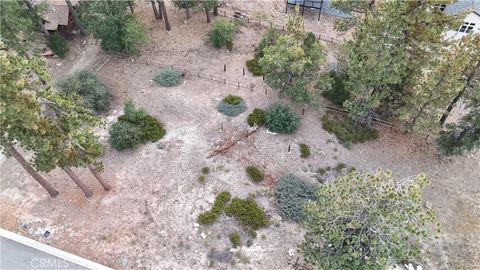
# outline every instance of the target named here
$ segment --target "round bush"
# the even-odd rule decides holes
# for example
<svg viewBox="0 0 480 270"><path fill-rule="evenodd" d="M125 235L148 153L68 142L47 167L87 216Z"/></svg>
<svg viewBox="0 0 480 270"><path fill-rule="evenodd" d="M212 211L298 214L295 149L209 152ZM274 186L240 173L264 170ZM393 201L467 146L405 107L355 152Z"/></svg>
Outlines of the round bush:
<svg viewBox="0 0 480 270"><path fill-rule="evenodd" d="M220 18L215 20L213 24L212 28L208 34L208 38L209 42L213 44L215 48L220 48L225 45L231 52L233 45L233 35L236 29L235 25L233 21L225 18Z"/></svg>
<svg viewBox="0 0 480 270"><path fill-rule="evenodd" d="M229 95L223 99L217 106L217 110L225 115L233 117L245 112L246 108L246 106L242 98L241 98L237 96Z"/></svg>
<svg viewBox="0 0 480 270"><path fill-rule="evenodd" d="M169 68L165 68L167 69L161 69L156 75L154 79L158 83L163 86L167 86L168 87L178 85L183 80L183 76L182 73L176 70Z"/></svg>
<svg viewBox="0 0 480 270"><path fill-rule="evenodd" d="M253 166L248 166L246 169L246 171L252 181L257 182L259 182L263 180L264 178L264 173L255 167Z"/></svg>
<svg viewBox="0 0 480 270"><path fill-rule="evenodd" d="M142 138L143 134L141 129L134 125L127 122L121 121L114 123L111 127L109 131L110 136L109 141L110 145L115 149L120 151L122 150L135 148L137 146L142 142Z"/></svg>
<svg viewBox="0 0 480 270"><path fill-rule="evenodd" d="M138 125L142 132L142 139L145 141L150 141L155 142L159 140L165 136L166 132L166 131L161 123L155 118L150 115L145 115L142 119Z"/></svg>
<svg viewBox="0 0 480 270"><path fill-rule="evenodd" d="M302 143L301 145L300 143L300 149L301 157L303 158L307 158L309 157L311 153L308 145Z"/></svg>
<svg viewBox="0 0 480 270"><path fill-rule="evenodd" d="M266 112L266 125L269 130L273 132L282 133L292 133L297 130L300 122L300 118L295 112L291 111L289 107L285 105L276 103L270 106L269 107Z"/></svg>
<svg viewBox="0 0 480 270"><path fill-rule="evenodd" d="M303 209L305 202L316 199L315 194L318 189L317 187L313 185L303 181L297 177L291 174L286 175L281 177L276 187L276 200L279 214L284 218L289 219L296 221L301 221L305 219L305 215Z"/></svg>
<svg viewBox="0 0 480 270"><path fill-rule="evenodd" d="M256 124L259 126L260 126L264 125L266 120L265 111L261 110L263 109L255 108L252 113L249 114L247 118L247 122L249 126L254 126L252 125Z"/></svg>
<svg viewBox="0 0 480 270"><path fill-rule="evenodd" d="M107 88L96 76L95 74L87 70L83 69L75 72L71 75L66 76L57 83L57 87L62 91L67 93L74 92L78 94L83 97L85 107L86 107L98 113L106 112L109 108L112 97Z"/></svg>

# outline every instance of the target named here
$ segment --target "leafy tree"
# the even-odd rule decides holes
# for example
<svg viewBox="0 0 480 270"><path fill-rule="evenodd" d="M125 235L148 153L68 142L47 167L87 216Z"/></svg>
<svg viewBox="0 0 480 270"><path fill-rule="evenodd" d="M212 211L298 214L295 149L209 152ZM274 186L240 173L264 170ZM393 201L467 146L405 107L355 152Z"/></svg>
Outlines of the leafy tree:
<svg viewBox="0 0 480 270"><path fill-rule="evenodd" d="M321 186L315 201L307 202L305 209L306 217L305 227L307 231L304 240L300 248L307 262L314 264L319 269L383 269L396 263L414 259L419 255L419 240L428 237L432 231L435 214L433 210L425 206L422 200L422 190L428 182L427 178L423 173L414 178L401 181L395 178L390 171L379 170L374 173L361 173L353 170L348 175L336 178L333 182Z"/></svg>
<svg viewBox="0 0 480 270"><path fill-rule="evenodd" d="M199 4L204 10L206 14L207 22L208 23L212 22L211 21L210 12L211 10L215 10L218 5L218 0L200 0Z"/></svg>
<svg viewBox="0 0 480 270"><path fill-rule="evenodd" d="M441 152L446 155L461 155L476 148L480 148L480 82L477 80L474 91L470 94L468 106L469 112L460 119L459 123L447 125L447 130L439 132L441 133L437 140L438 145Z"/></svg>
<svg viewBox="0 0 480 270"><path fill-rule="evenodd" d="M20 53L24 53L28 48L33 38L33 34L36 28L35 24L38 18L36 14L40 13L44 6L40 5L33 7L33 11L26 8L21 1L7 0L3 1L0 1L0 15L1 19L0 24L0 38L8 47L13 49Z"/></svg>
<svg viewBox="0 0 480 270"><path fill-rule="evenodd" d="M402 118L406 120L408 128L412 130L423 130L432 131L439 128L446 118L458 99L465 94L474 91L474 86L478 84L479 75L475 76L480 66L480 35L468 35L460 41L453 41L452 45L442 51L442 58L435 62L427 69L423 71L424 75L417 83L409 94L405 96L405 105L401 110ZM441 116L443 111L445 116Z"/></svg>
<svg viewBox="0 0 480 270"><path fill-rule="evenodd" d="M133 14L127 13L128 1L81 1L79 5L79 15L82 21L86 26L88 31L92 33L94 37L101 40L101 46L104 51L118 53L137 54L139 51L137 47L146 41L144 26L140 20Z"/></svg>
<svg viewBox="0 0 480 270"><path fill-rule="evenodd" d="M348 57L347 66L347 79L346 86L350 91L350 99L343 104L356 116L360 116L368 122L375 113L381 113L385 116L398 116L400 107L404 106L414 86L425 78L423 72L432 66L438 61L439 52L447 45L442 33L457 22L458 17L445 13L433 8L435 1L396 1L389 1L375 2L375 9L365 8L366 14L363 20L357 26L352 39L345 44Z"/></svg>
<svg viewBox="0 0 480 270"><path fill-rule="evenodd" d="M233 35L235 31L236 27L233 21L229 19L223 18L218 18L213 24L212 28L208 34L209 41L217 48L222 48L220 47L226 46L231 52L233 44Z"/></svg>
<svg viewBox="0 0 480 270"><path fill-rule="evenodd" d="M375 5L375 0L363 1L339 0L333 0L330 6L340 11L349 15L349 18L339 18L334 21L334 28L338 31L346 31L350 29L354 26L361 22L361 20L366 17L368 12L370 12L374 9Z"/></svg>
<svg viewBox="0 0 480 270"><path fill-rule="evenodd" d="M329 77L321 73L321 66L325 59L325 54L324 49L312 33L305 34L303 27L303 17L299 16L297 8L297 14L289 16L287 24L287 33L278 37L274 43L269 42L274 37L275 33L273 32L262 40L257 53L262 55L259 63L264 74L266 82L272 87L279 90L279 93L287 95L296 101L315 104L319 102L319 97L322 92L330 88L331 81ZM264 44L273 44L262 49Z"/></svg>
<svg viewBox="0 0 480 270"><path fill-rule="evenodd" d="M14 54L9 54L2 50L2 72L2 83L2 104L1 116L2 136L1 145L10 153L16 151L9 151L16 143L26 150L31 150L34 154L32 162L39 171L50 171L57 167L64 169L84 192L86 196L91 196L91 193L72 171L70 167L88 166L94 175L99 177L98 179L105 189L110 189L103 181L95 167L101 164L96 162L96 158L101 154L102 148L92 130L99 122L99 118L94 116L80 104L80 97L76 95L67 95L63 93L57 93L50 87L41 90L39 80L32 80L34 73L46 83L51 79L46 70L44 62L37 58L27 59Z"/></svg>

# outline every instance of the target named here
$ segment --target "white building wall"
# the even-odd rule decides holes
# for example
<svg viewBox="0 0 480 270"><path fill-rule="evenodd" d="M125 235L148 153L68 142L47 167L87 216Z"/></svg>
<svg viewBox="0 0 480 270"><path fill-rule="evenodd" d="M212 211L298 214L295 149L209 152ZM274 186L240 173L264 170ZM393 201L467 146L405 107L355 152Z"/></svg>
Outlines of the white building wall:
<svg viewBox="0 0 480 270"><path fill-rule="evenodd" d="M476 24L475 25L472 32L470 33L480 34L480 15L475 12L471 12L464 20L464 22L472 23ZM468 34L469 33L454 31L447 31L446 34L446 38L449 39L459 39Z"/></svg>

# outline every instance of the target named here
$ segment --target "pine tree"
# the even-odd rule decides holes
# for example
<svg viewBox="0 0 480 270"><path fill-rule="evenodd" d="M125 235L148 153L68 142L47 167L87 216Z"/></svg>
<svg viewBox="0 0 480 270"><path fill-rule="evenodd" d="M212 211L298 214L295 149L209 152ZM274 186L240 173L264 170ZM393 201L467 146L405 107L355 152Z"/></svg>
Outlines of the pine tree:
<svg viewBox="0 0 480 270"><path fill-rule="evenodd" d="M14 49L20 53L24 53L28 49L29 45L32 40L35 28L34 25L35 15L23 5L21 1L6 0L4 1L0 1L0 15L1 19L0 24L0 38L8 47Z"/></svg>

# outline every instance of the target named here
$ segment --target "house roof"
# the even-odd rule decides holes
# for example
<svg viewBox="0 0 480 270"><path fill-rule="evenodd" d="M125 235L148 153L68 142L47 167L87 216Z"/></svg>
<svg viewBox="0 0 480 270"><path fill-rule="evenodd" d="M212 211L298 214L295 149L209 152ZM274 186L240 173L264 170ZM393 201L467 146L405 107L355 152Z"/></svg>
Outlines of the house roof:
<svg viewBox="0 0 480 270"><path fill-rule="evenodd" d="M69 8L64 0L47 0L47 8L46 12L42 15L42 19L46 22L44 24L47 30L56 30L58 27L58 25L68 25L69 12ZM78 2L77 0L72 0L71 2L74 7ZM38 4L42 2L39 0L34 0L33 3Z"/></svg>
<svg viewBox="0 0 480 270"><path fill-rule="evenodd" d="M480 15L480 1L478 0L459 0L454 3L450 4L446 6L445 11L450 14L456 14L462 12L469 11L474 12Z"/></svg>

